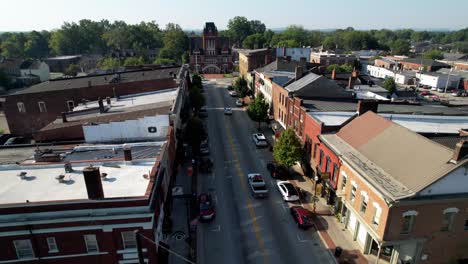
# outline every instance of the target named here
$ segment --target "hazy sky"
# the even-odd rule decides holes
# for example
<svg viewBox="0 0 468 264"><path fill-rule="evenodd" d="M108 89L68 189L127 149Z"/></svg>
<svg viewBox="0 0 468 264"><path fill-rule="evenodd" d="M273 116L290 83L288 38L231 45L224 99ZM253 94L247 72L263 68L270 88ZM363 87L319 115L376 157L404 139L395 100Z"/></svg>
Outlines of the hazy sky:
<svg viewBox="0 0 468 264"><path fill-rule="evenodd" d="M215 22L219 29L225 28L229 19L235 16L244 16L250 19L258 19L265 23L268 28L280 28L292 24L302 25L309 29L319 29L342 28L351 26L357 29L404 28L432 28L457 29L468 27L468 0L462 0L284 0L233 0L229 1L215 0L76 0L0 0L0 31L11 31L48 30L59 28L64 21L75 22L84 19L98 20L107 19L111 21L118 20L123 20L129 23L153 20L162 25L172 22L180 24L184 29L198 29L203 27L204 22L209 21Z"/></svg>

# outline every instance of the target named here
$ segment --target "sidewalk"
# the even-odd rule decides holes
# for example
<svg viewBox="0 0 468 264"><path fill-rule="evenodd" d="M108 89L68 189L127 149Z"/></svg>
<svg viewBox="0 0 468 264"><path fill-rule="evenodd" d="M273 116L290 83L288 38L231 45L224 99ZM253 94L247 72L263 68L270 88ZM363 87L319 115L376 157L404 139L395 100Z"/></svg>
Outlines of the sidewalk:
<svg viewBox="0 0 468 264"><path fill-rule="evenodd" d="M188 238L189 236L189 220L188 216L189 214L190 198L174 197L173 200L171 218L173 222L171 233L167 239L170 249L187 258L190 259L191 250ZM191 176L187 176L187 169L190 165L189 161L179 166L174 187L178 189L177 196L191 194ZM186 264L187 262L178 257L173 254L169 254L168 264Z"/></svg>
<svg viewBox="0 0 468 264"><path fill-rule="evenodd" d="M339 263L352 263L361 264L370 263L371 258L366 258L362 253L356 242L352 240L351 234L349 233L333 214L330 208L324 199L317 194L318 198L316 201L316 212L313 217L320 236L328 249L329 249L333 255L337 246L341 247L343 251L339 259L337 259ZM303 200L303 206L313 212L313 194L314 184L312 180L305 177L304 178L301 167L297 165L292 168L299 174L292 182L303 190L307 191L308 194L305 202Z"/></svg>

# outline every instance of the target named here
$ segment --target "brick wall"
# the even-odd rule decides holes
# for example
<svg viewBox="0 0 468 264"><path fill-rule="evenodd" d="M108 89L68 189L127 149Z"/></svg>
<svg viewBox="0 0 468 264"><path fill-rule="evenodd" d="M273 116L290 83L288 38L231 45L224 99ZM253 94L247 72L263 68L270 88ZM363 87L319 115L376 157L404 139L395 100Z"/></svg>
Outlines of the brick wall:
<svg viewBox="0 0 468 264"><path fill-rule="evenodd" d="M272 84L272 99L273 111L274 119L279 122L285 124L287 123L288 107L287 108L288 99L287 101L288 96L288 92L282 87L274 82Z"/></svg>
<svg viewBox="0 0 468 264"><path fill-rule="evenodd" d="M468 258L468 230L465 229L465 224L468 219L468 214L466 210L468 207L468 198L462 199L436 199L424 201L403 203L391 208L388 223L388 227L385 234L385 240L403 240L415 238L424 238L426 241L423 246L422 254L428 254L428 260L420 263L454 263L456 259ZM452 231L441 231L443 219L443 211L448 208L458 208L460 211L456 214L453 225ZM419 212L415 218L412 230L409 234L400 234L402 228L403 220L402 213L412 210Z"/></svg>
<svg viewBox="0 0 468 264"><path fill-rule="evenodd" d="M5 114L10 130L13 135L31 136L32 134L56 119L63 112L68 111L67 101L73 101L76 106L82 99L93 100L97 100L99 97L104 98L108 96L113 97L113 86L115 88L117 95L126 95L138 93L154 91L176 87L177 85L174 79L168 77L167 79L151 80L117 84L113 85L95 86L57 91L51 91L38 93L22 94L8 96L4 105ZM17 105L18 102L23 102L26 109L26 113L19 113ZM41 101L45 102L47 112L40 113L38 103Z"/></svg>

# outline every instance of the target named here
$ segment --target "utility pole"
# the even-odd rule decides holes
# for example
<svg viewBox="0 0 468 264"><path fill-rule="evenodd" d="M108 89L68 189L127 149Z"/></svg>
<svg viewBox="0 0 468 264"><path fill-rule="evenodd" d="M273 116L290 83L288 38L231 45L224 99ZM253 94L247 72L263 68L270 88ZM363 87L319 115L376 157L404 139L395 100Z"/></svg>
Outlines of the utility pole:
<svg viewBox="0 0 468 264"><path fill-rule="evenodd" d="M145 264L143 254L141 240L141 235L139 230L135 230L134 233L135 233L137 249L139 264Z"/></svg>

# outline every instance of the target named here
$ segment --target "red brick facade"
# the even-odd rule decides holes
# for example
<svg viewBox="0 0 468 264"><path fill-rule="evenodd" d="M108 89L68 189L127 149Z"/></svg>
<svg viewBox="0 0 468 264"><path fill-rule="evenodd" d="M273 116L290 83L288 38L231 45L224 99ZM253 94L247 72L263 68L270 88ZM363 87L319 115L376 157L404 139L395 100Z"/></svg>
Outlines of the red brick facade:
<svg viewBox="0 0 468 264"><path fill-rule="evenodd" d="M143 81L120 83L106 85L85 87L74 89L70 89L55 91L51 91L36 93L27 93L7 96L4 106L4 110L10 131L14 135L30 136L60 116L62 112L69 112L67 101L73 101L75 106L81 103L83 99L90 100L96 100L99 98L113 97L115 87L115 93L120 96L138 93L147 92L176 87L177 85L174 79L170 78L165 79L149 80ZM46 112L40 112L38 102L45 102ZM25 108L25 112L19 112L18 105L19 102L23 103Z"/></svg>

